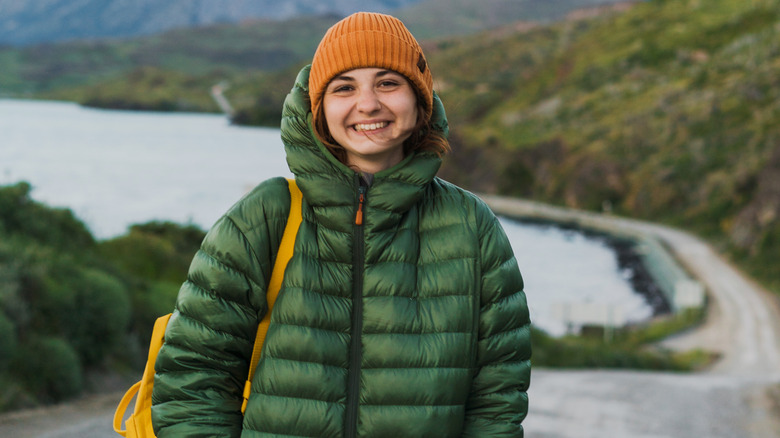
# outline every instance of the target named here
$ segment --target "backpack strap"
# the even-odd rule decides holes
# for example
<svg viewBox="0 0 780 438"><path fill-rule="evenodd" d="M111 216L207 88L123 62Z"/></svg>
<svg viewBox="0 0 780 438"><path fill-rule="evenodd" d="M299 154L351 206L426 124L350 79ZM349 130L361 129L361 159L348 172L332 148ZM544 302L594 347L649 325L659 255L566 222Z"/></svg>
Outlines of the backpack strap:
<svg viewBox="0 0 780 438"><path fill-rule="evenodd" d="M299 227L302 220L301 210L302 200L302 194L294 179L288 179L288 183L291 199L289 215L277 255L267 291L267 302L268 308L258 327L248 374L243 393L243 401L241 409L242 415L245 411L251 391L252 379L260 358L262 347L269 327L271 312L279 292L286 267L293 254L293 249Z"/></svg>
<svg viewBox="0 0 780 438"><path fill-rule="evenodd" d="M143 431L152 431L151 417L152 391L155 372L154 365L159 351L164 341L164 335L171 313L158 318L155 322L146 364L142 379L128 389L115 411L113 422L114 431L124 437L144 437ZM126 429L122 429L121 422L131 401L137 395L133 415L126 421Z"/></svg>

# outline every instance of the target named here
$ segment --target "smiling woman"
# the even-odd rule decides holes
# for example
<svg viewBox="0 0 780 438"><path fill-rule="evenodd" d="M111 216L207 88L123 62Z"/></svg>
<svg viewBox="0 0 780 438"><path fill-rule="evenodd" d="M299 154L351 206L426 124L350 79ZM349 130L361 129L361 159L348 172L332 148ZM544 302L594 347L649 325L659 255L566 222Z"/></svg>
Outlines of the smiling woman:
<svg viewBox="0 0 780 438"><path fill-rule="evenodd" d="M243 388L258 322L268 311L265 294L273 262L291 205L286 180L268 179L243 198L209 231L181 289L156 362L152 415L157 437L194 436L430 437L522 437L530 375L530 320L520 272L506 234L490 209L476 196L436 177L447 142L447 120L421 47L399 20L383 14L357 13L329 28L309 65L300 72L283 108L282 135L290 168L303 195L302 221L273 311L263 349L250 388ZM242 395L249 398L242 418Z"/></svg>

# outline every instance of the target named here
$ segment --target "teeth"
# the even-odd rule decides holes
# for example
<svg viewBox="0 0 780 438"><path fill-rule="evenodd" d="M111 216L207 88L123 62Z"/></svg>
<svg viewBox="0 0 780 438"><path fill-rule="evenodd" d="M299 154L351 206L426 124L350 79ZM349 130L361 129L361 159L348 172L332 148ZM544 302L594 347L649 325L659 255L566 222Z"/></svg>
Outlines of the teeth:
<svg viewBox="0 0 780 438"><path fill-rule="evenodd" d="M356 124L354 128L357 131L369 131L379 129L384 127L388 125L388 122L380 122L382 123L362 124Z"/></svg>

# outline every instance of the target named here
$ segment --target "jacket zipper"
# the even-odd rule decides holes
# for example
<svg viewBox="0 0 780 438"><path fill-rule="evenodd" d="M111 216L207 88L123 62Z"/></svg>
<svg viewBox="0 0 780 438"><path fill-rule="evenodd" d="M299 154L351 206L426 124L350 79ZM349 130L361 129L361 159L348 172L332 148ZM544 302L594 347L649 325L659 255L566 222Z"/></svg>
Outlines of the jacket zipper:
<svg viewBox="0 0 780 438"><path fill-rule="evenodd" d="M353 438L357 436L357 426L360 391L360 384L362 349L361 343L363 307L362 303L363 271L365 259L364 247L363 210L367 188L362 179L358 177L359 181L358 194L358 205L356 211L354 226L353 265L353 282L352 301L353 305L351 338L347 392L347 399L345 433L345 438Z"/></svg>

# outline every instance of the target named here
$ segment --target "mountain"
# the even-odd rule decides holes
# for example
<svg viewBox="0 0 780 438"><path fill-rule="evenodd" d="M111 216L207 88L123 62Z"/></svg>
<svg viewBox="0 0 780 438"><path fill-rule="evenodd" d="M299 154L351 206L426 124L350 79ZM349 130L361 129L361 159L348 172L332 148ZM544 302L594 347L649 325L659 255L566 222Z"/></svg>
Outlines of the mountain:
<svg viewBox="0 0 780 438"><path fill-rule="evenodd" d="M170 0L163 2L151 0L0 0L0 45L19 46L79 39L117 38L157 34L171 29L200 27L218 24L238 24L253 20L272 20L277 21L308 16L330 16L342 17L359 10L392 12L403 20L418 38L432 38L455 35L464 35L519 20L532 21L549 21L559 19L571 10L600 4L614 3L618 0L288 0L281 2L274 0Z"/></svg>
<svg viewBox="0 0 780 438"><path fill-rule="evenodd" d="M345 15L357 10L390 11L421 0L179 0L0 0L0 44L13 45L26 45L45 42L90 38L123 37L153 34L175 28L204 26L219 23L235 23L250 19L285 19L297 16L330 14Z"/></svg>

